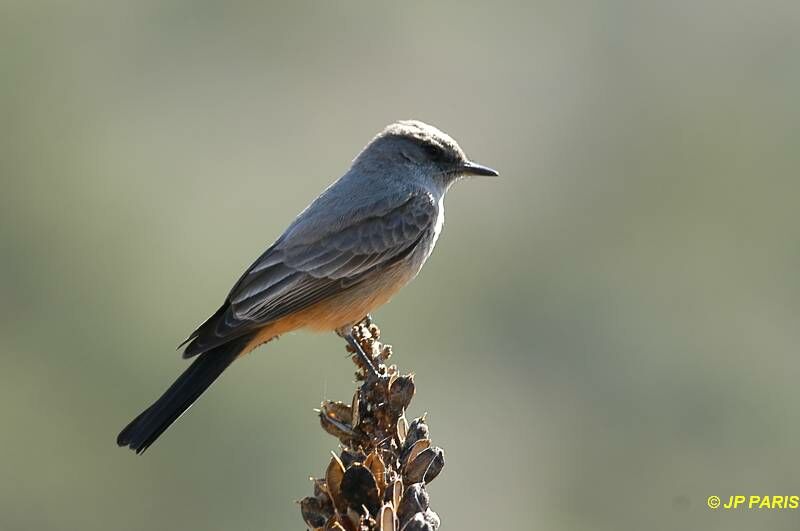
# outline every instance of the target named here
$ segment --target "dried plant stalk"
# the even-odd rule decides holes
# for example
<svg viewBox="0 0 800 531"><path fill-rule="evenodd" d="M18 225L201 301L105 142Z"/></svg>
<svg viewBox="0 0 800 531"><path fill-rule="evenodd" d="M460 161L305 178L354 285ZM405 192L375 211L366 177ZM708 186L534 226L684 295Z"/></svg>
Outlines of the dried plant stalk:
<svg viewBox="0 0 800 531"><path fill-rule="evenodd" d="M322 428L340 441L340 452L333 455L323 478L313 479L314 495L300 500L301 513L308 528L317 531L433 531L439 527L439 516L430 509L426 487L440 472L444 465L444 451L432 445L428 427L424 418L418 418L408 424L405 412L415 392L414 376L410 374L401 375L395 365L386 365L391 353L391 346L381 344L379 328L368 319L353 327L353 334L363 350L371 359L380 376L370 379L368 370L358 356L352 357L358 368L356 378L360 383L350 404L332 401L323 402L318 415Z"/></svg>

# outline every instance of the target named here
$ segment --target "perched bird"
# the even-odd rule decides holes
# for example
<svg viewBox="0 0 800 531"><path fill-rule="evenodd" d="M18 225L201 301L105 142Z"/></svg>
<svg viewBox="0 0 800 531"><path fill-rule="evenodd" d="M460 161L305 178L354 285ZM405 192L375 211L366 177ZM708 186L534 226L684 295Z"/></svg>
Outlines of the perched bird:
<svg viewBox="0 0 800 531"><path fill-rule="evenodd" d="M287 229L240 277L219 309L184 341L183 357L196 359L159 399L127 425L118 436L116 443L142 453L239 357L285 333L302 328L339 333L362 358L367 358L351 334L351 327L389 299L417 275L433 249L444 222L443 198L452 183L466 175L497 176L497 171L470 161L456 142L441 130L419 121L400 121L385 128L358 155L348 171L299 214Z"/></svg>

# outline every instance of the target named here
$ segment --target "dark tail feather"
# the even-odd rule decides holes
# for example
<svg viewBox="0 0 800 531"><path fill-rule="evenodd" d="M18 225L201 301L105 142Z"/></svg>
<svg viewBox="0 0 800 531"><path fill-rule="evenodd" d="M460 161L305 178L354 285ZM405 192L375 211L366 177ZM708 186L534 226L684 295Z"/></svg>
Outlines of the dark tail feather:
<svg viewBox="0 0 800 531"><path fill-rule="evenodd" d="M182 414L186 411L238 356L249 340L249 337L241 337L202 354L190 366L167 390L160 398L125 427L118 436L117 441L118 446L128 446L139 454L143 452Z"/></svg>

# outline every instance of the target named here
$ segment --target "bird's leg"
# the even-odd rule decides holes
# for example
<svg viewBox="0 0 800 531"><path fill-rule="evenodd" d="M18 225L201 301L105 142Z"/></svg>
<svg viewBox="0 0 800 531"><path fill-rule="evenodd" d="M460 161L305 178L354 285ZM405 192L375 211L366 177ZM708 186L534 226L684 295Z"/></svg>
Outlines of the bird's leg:
<svg viewBox="0 0 800 531"><path fill-rule="evenodd" d="M380 378L380 375L375 368L371 358L362 348L360 344L352 334L352 332L348 332L344 337L350 347L354 349L356 353L361 359L367 368L369 374L367 375L372 379L376 379Z"/></svg>
<svg viewBox="0 0 800 531"><path fill-rule="evenodd" d="M363 349L358 341L353 334L353 327L351 326L337 330L337 334L345 339L348 345L354 350L356 355L359 357L366 368L369 379L379 379L380 375L375 368L372 359Z"/></svg>

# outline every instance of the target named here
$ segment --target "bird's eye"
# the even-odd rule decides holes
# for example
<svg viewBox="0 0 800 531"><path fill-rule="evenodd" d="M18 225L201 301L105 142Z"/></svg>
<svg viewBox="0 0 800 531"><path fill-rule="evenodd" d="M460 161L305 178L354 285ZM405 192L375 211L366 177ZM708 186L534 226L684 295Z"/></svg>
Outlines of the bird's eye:
<svg viewBox="0 0 800 531"><path fill-rule="evenodd" d="M425 144L424 149L426 153L431 160L438 161L443 159L445 155L444 150L440 146L433 144Z"/></svg>

